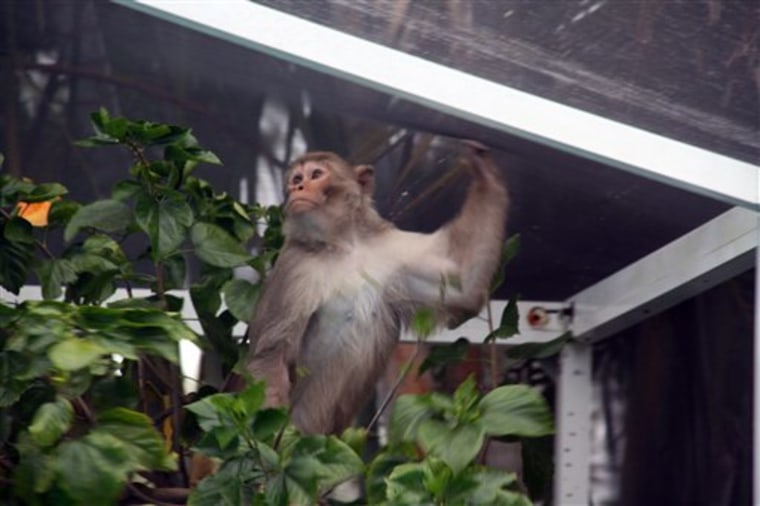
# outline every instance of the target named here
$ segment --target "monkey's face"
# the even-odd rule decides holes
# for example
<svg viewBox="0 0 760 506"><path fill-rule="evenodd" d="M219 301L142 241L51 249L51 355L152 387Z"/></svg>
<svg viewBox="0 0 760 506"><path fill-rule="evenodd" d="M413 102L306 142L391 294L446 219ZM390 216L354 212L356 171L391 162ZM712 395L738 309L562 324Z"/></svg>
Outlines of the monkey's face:
<svg viewBox="0 0 760 506"><path fill-rule="evenodd" d="M326 164L311 161L294 166L289 173L287 185L287 199L285 207L286 211L289 215L295 215L311 211L323 206L326 202L329 189L331 185L332 176L330 167Z"/></svg>

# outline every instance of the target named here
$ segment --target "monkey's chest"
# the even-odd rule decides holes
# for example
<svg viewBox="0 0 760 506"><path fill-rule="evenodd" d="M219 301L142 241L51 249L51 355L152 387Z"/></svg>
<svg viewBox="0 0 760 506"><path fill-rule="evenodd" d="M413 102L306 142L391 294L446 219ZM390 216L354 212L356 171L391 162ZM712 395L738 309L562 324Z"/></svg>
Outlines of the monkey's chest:
<svg viewBox="0 0 760 506"><path fill-rule="evenodd" d="M364 356L376 353L376 348L397 337L391 308L387 301L387 286L390 280L385 276L381 280L366 273L344 270L334 275L340 279L326 280L322 287L329 288L319 302L312 315L302 342L303 358L307 361L321 360L328 357L334 358L360 359Z"/></svg>

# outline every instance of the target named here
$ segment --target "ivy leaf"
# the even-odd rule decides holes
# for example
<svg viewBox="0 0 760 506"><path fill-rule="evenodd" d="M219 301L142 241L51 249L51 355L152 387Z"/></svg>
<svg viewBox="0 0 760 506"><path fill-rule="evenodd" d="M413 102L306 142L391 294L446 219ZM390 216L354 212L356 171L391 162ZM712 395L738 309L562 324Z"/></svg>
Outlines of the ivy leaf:
<svg viewBox="0 0 760 506"><path fill-rule="evenodd" d="M253 315L253 311L260 293L260 285L255 285L243 279L234 279L229 281L223 286L222 290L227 307L234 317L243 322L249 322Z"/></svg>
<svg viewBox="0 0 760 506"><path fill-rule="evenodd" d="M29 427L29 432L33 440L42 447L47 447L51 446L70 429L73 418L73 408L70 402L66 399L62 397L58 397L54 402L49 402L42 405L38 408Z"/></svg>
<svg viewBox="0 0 760 506"><path fill-rule="evenodd" d="M101 231L113 233L122 231L126 229L132 221L132 214L128 207L121 202L116 200L107 199L97 201L79 208L71 218L64 231L64 237L66 241L70 241L82 228L94 228Z"/></svg>
<svg viewBox="0 0 760 506"><path fill-rule="evenodd" d="M191 239L196 253L201 260L213 266L220 267L234 267L242 265L251 260L251 257L242 245L228 233L218 226L209 223L197 222L191 227Z"/></svg>
<svg viewBox="0 0 760 506"><path fill-rule="evenodd" d="M481 416L480 420L487 434L496 436L511 435L534 437L552 434L554 432L551 413L545 400L537 390L526 385L507 385L492 390L481 399L478 405Z"/></svg>

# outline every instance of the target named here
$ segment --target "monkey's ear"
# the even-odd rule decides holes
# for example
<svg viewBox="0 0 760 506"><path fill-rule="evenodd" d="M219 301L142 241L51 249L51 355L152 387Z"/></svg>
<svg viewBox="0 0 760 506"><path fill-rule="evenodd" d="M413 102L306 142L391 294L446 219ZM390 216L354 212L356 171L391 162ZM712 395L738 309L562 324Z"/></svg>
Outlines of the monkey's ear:
<svg viewBox="0 0 760 506"><path fill-rule="evenodd" d="M358 182L362 189L362 193L372 196L374 188L374 168L370 165L358 165L353 168Z"/></svg>

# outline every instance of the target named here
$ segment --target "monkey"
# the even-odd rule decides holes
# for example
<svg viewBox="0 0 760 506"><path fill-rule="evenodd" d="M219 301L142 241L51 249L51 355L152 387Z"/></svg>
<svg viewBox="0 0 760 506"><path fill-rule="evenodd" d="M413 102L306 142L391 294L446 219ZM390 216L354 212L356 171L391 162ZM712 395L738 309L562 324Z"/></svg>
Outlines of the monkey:
<svg viewBox="0 0 760 506"><path fill-rule="evenodd" d="M374 171L372 165L352 165L333 152L309 152L292 162L285 174L286 193L283 228L285 242L266 281L249 326L249 358L246 368L254 378L266 380L266 406L289 406L292 423L304 433L339 433L350 425L373 391L374 385L383 372L403 328L409 324L418 308L431 308L438 323L453 327L479 312L488 299L490 282L499 261L504 238L508 199L507 188L488 149L475 141L463 141L467 151L471 181L461 210L451 221L432 233L405 232L380 216L373 203Z"/></svg>

